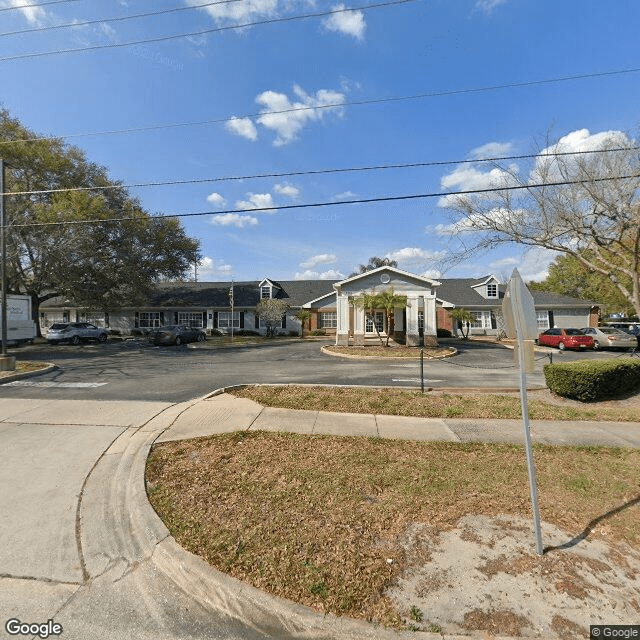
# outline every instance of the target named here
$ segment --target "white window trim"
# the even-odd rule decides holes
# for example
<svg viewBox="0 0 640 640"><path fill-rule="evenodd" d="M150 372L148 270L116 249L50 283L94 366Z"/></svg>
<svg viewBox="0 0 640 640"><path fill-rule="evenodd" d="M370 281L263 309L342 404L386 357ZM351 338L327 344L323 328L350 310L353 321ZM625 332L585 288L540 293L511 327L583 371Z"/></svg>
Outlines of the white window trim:
<svg viewBox="0 0 640 640"><path fill-rule="evenodd" d="M222 311L218 313L218 328L223 329L232 328L231 319L233 323L233 328L240 328L240 312L232 312Z"/></svg>

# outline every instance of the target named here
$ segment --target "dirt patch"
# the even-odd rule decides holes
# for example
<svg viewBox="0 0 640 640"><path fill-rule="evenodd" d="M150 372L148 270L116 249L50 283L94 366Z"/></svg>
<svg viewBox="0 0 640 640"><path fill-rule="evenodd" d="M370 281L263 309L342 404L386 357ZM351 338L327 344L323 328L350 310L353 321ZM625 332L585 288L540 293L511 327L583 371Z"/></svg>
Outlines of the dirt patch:
<svg viewBox="0 0 640 640"><path fill-rule="evenodd" d="M637 624L640 584L634 575L640 568L640 552L624 542L599 539L574 541L571 535L549 523L543 523L543 540L547 550L542 557L536 553L531 520L517 516L476 516L466 515L452 530L441 532L430 548L430 561L425 563L414 558L409 538L405 539L405 561L408 568L393 587L385 592L400 611L420 611L424 616L419 628L425 630L437 625L445 633L462 633L473 631L527 638L536 637L563 640L587 637L589 624Z"/></svg>

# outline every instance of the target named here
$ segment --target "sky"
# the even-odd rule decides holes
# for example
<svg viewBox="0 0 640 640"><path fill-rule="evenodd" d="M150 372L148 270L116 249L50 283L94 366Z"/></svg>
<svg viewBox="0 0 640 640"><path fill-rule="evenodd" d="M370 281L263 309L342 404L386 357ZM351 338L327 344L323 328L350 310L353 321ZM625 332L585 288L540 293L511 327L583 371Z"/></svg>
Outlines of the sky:
<svg viewBox="0 0 640 640"><path fill-rule="evenodd" d="M555 0L217 0L0 0L0 104L35 133L60 137L84 150L88 159L106 167L112 179L131 184L185 181L189 184L133 187L129 190L151 214L208 214L180 218L188 234L200 240L203 258L197 269L197 280L333 279L346 277L372 256L393 258L405 271L435 277L479 277L492 273L505 279L517 267L525 280L544 278L553 253L510 245L457 262L449 260L457 246L449 233L456 222L444 196L412 197L490 186L495 168L480 159L536 153L560 139L564 149L592 149L601 139L633 135L637 128L640 81L637 30L640 20L638 1ZM536 165L534 159L504 161L524 176ZM356 200L380 201L344 204Z"/></svg>

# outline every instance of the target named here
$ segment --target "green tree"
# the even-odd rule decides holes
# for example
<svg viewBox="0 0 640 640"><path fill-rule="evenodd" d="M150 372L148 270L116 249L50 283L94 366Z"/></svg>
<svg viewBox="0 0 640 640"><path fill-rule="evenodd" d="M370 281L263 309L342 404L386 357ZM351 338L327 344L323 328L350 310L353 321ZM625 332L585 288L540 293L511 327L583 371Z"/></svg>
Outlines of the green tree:
<svg viewBox="0 0 640 640"><path fill-rule="evenodd" d="M451 309L451 317L457 322L458 328L462 331L464 340L468 339L469 332L471 323L475 322L476 318L474 314L465 308L460 307ZM465 326L466 328L466 334L465 331Z"/></svg>
<svg viewBox="0 0 640 640"><path fill-rule="evenodd" d="M275 299L262 299L256 306L256 311L266 326L267 330L267 337L274 337L276 330L280 325L283 317L290 305L283 300Z"/></svg>
<svg viewBox="0 0 640 640"><path fill-rule="evenodd" d="M308 324L310 320L312 315L310 310L306 309L300 309L296 314L296 318L300 321L302 326L301 329L301 338L304 332L305 324L307 324L309 330L310 330L310 324Z"/></svg>
<svg viewBox="0 0 640 640"><path fill-rule="evenodd" d="M571 255L559 255L549 267L547 279L539 282L532 282L528 284L530 289L555 293L592 301L602 305L602 311L605 313L622 312L626 315L633 315L634 311L632 306L610 279L588 268ZM630 283L626 277L627 283L630 289Z"/></svg>
<svg viewBox="0 0 640 640"><path fill-rule="evenodd" d="M385 310L387 325L387 337L385 346L388 346L392 326L391 319L395 309L401 307L406 307L407 301L406 295L398 294L394 293L393 288L390 288L377 294L375 302L377 306L377 308Z"/></svg>
<svg viewBox="0 0 640 640"><path fill-rule="evenodd" d="M7 282L9 291L30 294L37 326L39 304L51 298L64 295L79 305L106 310L145 301L154 284L163 279L179 279L185 276L192 264L199 259L199 242L187 236L177 220L151 216L120 184L109 179L106 169L88 161L80 149L65 144L59 139L39 136L26 128L5 110L0 110L0 155L8 164L6 174L6 216L9 227L7 241Z"/></svg>
<svg viewBox="0 0 640 640"><path fill-rule="evenodd" d="M368 260L367 264L360 264L357 271L352 272L349 276L350 277L357 275L362 274L380 267L385 266L398 267L398 262L390 259L386 257L382 258L377 256L373 256Z"/></svg>

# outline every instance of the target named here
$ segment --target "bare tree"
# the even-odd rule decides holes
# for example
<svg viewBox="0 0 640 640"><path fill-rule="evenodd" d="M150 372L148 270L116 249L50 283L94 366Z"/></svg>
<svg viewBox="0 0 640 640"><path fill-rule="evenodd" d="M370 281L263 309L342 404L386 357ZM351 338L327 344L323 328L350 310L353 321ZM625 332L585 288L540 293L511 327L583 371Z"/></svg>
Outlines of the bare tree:
<svg viewBox="0 0 640 640"><path fill-rule="evenodd" d="M575 257L579 263L610 281L640 315L640 203L637 196L640 183L640 157L633 141L619 131L599 136L597 146L582 153L568 154L561 141L541 151L528 175L521 177L515 167L497 167L491 172L493 190L481 194L448 196L443 205L453 212L452 234L461 242L455 256L459 259L507 243L541 247Z"/></svg>

